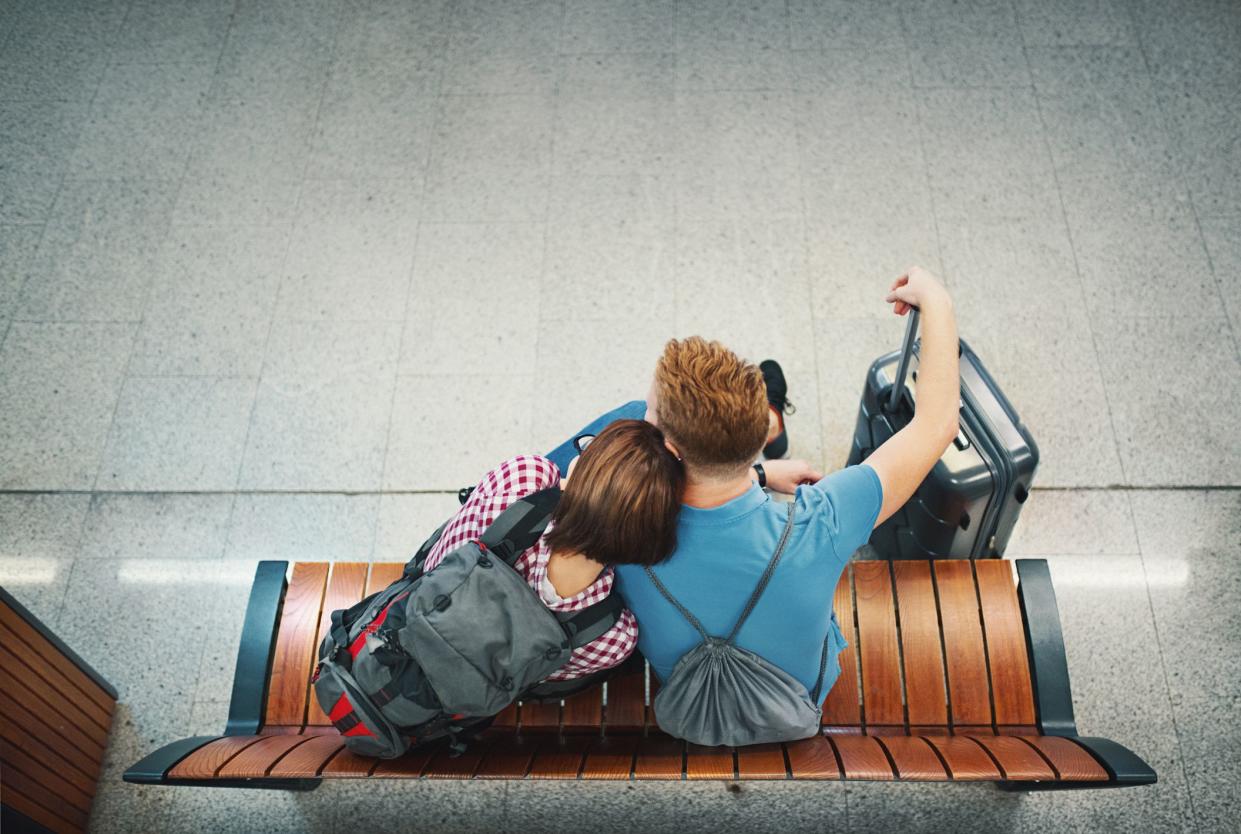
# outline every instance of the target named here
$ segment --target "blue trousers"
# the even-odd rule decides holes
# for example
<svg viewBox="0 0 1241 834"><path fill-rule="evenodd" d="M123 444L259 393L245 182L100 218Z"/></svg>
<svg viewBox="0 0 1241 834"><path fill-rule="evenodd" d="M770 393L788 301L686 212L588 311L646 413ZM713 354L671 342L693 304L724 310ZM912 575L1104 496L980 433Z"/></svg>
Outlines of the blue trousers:
<svg viewBox="0 0 1241 834"><path fill-rule="evenodd" d="M646 411L646 402L642 400L635 400L624 404L598 417L546 455L558 468L563 475L567 473L569 464L578 453L573 444L574 439L585 434L597 434L614 421L622 419L644 419Z"/></svg>

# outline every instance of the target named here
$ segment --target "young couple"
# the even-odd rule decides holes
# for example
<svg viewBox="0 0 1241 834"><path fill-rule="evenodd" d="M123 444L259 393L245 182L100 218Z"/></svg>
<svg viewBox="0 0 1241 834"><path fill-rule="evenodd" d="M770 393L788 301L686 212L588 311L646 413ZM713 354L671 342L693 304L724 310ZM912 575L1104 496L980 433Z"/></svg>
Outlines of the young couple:
<svg viewBox="0 0 1241 834"><path fill-rule="evenodd" d="M601 417L547 456L517 456L488 473L452 520L427 560L428 569L459 545L478 536L511 502L560 482L563 494L546 532L515 564L550 610L581 610L618 590L627 608L609 631L580 649L548 680L567 680L616 666L639 648L660 680L667 680L678 660L703 640L670 596L695 617L709 635L725 635L733 628L772 559L788 519L786 510L766 490L795 495L794 526L760 600L737 635L737 645L769 661L824 699L839 672L836 656L846 645L829 604L845 565L875 527L907 502L956 434L959 402L958 343L952 303L944 287L927 271L914 267L894 283L886 299L898 316L920 307L923 322L915 418L862 463L824 476L806 461L773 459L754 465L761 452L778 459L787 447L784 420L786 392L782 373L773 361L756 368L717 343L696 338L669 341L658 363L646 401L633 401Z"/></svg>

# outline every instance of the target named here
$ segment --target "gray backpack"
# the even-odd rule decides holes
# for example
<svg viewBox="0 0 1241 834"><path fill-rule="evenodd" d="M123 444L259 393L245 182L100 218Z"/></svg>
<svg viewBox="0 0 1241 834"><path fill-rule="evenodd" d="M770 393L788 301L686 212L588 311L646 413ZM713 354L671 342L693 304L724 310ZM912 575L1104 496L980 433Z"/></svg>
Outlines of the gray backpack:
<svg viewBox="0 0 1241 834"><path fill-rule="evenodd" d="M432 570L423 572L424 561L442 533L443 526L423 545L396 582L348 609L333 611L330 630L319 648L319 664L312 683L319 703L353 753L384 758L398 757L412 746L448 738L456 751L463 748L462 739L487 726L492 718L515 700L556 700L600 682L607 672L567 681L539 682L566 663L574 649L596 640L614 625L623 607L616 593L583 611L551 612L513 565L519 556L539 539L560 496L555 486L515 502L501 514L477 541L469 541L446 555Z"/></svg>
<svg viewBox="0 0 1241 834"><path fill-rule="evenodd" d="M811 696L799 681L762 657L734 645L736 636L761 597L778 564L792 531L795 505L790 502L787 521L775 553L730 634L723 639L709 635L695 616L673 597L649 566L645 571L656 588L702 636L702 643L682 656L654 699L655 715L659 726L668 734L703 746L733 746L797 740L818 734L820 726L819 689L827 660L828 640L823 645L818 682Z"/></svg>

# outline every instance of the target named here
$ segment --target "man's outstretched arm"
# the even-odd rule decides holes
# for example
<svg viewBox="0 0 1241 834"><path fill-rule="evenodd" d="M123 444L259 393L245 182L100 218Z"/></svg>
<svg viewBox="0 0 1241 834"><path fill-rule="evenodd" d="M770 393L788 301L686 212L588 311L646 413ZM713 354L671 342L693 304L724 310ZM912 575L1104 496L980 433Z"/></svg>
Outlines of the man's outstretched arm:
<svg viewBox="0 0 1241 834"><path fill-rule="evenodd" d="M880 446L865 461L878 475L883 491L882 505L875 524L879 525L906 503L958 433L960 387L958 362L959 344L952 301L946 289L932 274L915 266L896 281L887 299L897 315L905 315L913 305L921 311L922 340L919 360L915 414L911 422Z"/></svg>

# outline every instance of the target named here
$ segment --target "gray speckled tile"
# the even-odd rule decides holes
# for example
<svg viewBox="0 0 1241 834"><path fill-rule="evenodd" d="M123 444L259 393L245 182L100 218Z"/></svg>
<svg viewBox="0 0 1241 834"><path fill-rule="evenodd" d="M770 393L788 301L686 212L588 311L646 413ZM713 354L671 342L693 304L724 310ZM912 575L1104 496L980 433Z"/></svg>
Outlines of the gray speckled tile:
<svg viewBox="0 0 1241 834"><path fill-rule="evenodd" d="M424 540L436 530L438 526L456 513L461 507L454 491L437 494L419 494L415 495L387 494L380 497L372 562L404 562L410 559Z"/></svg>
<svg viewBox="0 0 1241 834"><path fill-rule="evenodd" d="M915 4L906 4L900 9L916 85L924 87L1023 87L1030 82L1022 47L1021 36L1015 11L1010 3L982 0L960 3L949 0L925 0Z"/></svg>
<svg viewBox="0 0 1241 834"><path fill-rule="evenodd" d="M27 265L35 253L42 234L42 227L37 225L26 226L0 226L0 332L6 328L17 308L21 292L28 274Z"/></svg>
<svg viewBox="0 0 1241 834"><path fill-rule="evenodd" d="M1133 502L1148 587L1168 671L1171 699L1194 807L1200 831L1225 831L1233 824L1237 798L1235 781L1229 775L1241 767L1241 733L1235 720L1235 705L1241 697L1241 617L1237 616L1241 599L1241 572L1237 567L1241 538L1241 499L1235 491L1135 492Z"/></svg>
<svg viewBox="0 0 1241 834"><path fill-rule="evenodd" d="M1015 5L1023 42L1028 46L1137 45L1137 33L1127 3L1116 0L1018 0Z"/></svg>
<svg viewBox="0 0 1241 834"><path fill-rule="evenodd" d="M126 361L132 348L136 326L129 324L29 324L13 323L0 351L0 412L6 416L0 423L0 488L45 489L88 489L93 485L122 382Z"/></svg>
<svg viewBox="0 0 1241 834"><path fill-rule="evenodd" d="M218 560L222 555L234 498L227 494L206 495L146 494L127 495L98 493L93 496L83 530L80 555L84 559L115 562L138 559L205 561Z"/></svg>
<svg viewBox="0 0 1241 834"><path fill-rule="evenodd" d="M269 559L296 561L368 561L371 553L378 499L373 495L239 495L233 512L225 559L256 560Z"/></svg>
<svg viewBox="0 0 1241 834"><path fill-rule="evenodd" d="M560 49L561 54L630 53L671 52L675 44L675 19L676 3L669 0L634 0L619 5L608 0L581 0L567 5L561 34Z"/></svg>
<svg viewBox="0 0 1241 834"><path fill-rule="evenodd" d="M1021 514L1005 555L1011 558L1035 556L1099 555L1131 555L1138 552L1138 543L1127 490L1041 490L1035 489L1021 509ZM1036 473L1035 486L1042 480Z"/></svg>
<svg viewBox="0 0 1241 834"><path fill-rule="evenodd" d="M132 5L115 47L114 58L122 62L158 63L195 62L214 62L221 54L230 25L235 4L232 0L140 0Z"/></svg>
<svg viewBox="0 0 1241 834"><path fill-rule="evenodd" d="M861 6L848 0L792 0L788 5L791 45L794 50L821 49L832 51L843 49L869 49L882 46L904 46L905 34L900 15L900 3L895 0L881 0Z"/></svg>
<svg viewBox="0 0 1241 834"><path fill-rule="evenodd" d="M87 495L10 495L0 495L0 584L50 628L55 629L79 544L90 499Z"/></svg>

